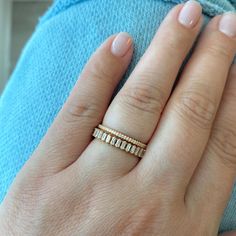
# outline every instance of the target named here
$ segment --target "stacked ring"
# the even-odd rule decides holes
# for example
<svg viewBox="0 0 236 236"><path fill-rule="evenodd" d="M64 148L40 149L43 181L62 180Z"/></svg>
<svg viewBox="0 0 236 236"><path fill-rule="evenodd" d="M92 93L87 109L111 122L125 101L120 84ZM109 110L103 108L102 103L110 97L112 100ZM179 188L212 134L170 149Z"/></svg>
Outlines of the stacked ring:
<svg viewBox="0 0 236 236"><path fill-rule="evenodd" d="M144 156L146 149L147 145L128 136L113 129L104 126L100 124L99 126L94 129L93 137L94 137L104 142L129 153L138 157L141 158Z"/></svg>

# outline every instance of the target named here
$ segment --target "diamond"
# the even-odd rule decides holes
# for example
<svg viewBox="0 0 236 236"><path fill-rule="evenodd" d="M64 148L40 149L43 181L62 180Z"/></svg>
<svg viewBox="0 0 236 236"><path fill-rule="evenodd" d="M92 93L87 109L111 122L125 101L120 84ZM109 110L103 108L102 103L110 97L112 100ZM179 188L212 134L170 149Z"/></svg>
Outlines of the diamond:
<svg viewBox="0 0 236 236"><path fill-rule="evenodd" d="M137 147L134 154L136 155L134 156L138 156L139 150L140 152L140 147Z"/></svg>
<svg viewBox="0 0 236 236"><path fill-rule="evenodd" d="M140 149L139 154L138 152L138 157L143 157L144 153L144 149Z"/></svg>
<svg viewBox="0 0 236 236"><path fill-rule="evenodd" d="M120 149L124 150L126 146L127 142L125 141L123 141L120 147Z"/></svg>
<svg viewBox="0 0 236 236"><path fill-rule="evenodd" d="M126 147L125 151L128 152L129 152L132 146L130 143L126 146Z"/></svg>
<svg viewBox="0 0 236 236"><path fill-rule="evenodd" d="M117 139L114 137L112 137L110 144L114 146L115 144Z"/></svg>
<svg viewBox="0 0 236 236"><path fill-rule="evenodd" d="M120 147L122 141L120 140L122 139L118 139L116 143L115 142L115 147Z"/></svg>
<svg viewBox="0 0 236 236"><path fill-rule="evenodd" d="M108 143L110 142L111 138L110 134L108 134L106 138L105 142Z"/></svg>
<svg viewBox="0 0 236 236"><path fill-rule="evenodd" d="M101 139L103 132L104 131L100 130L97 137L99 139Z"/></svg>
<svg viewBox="0 0 236 236"><path fill-rule="evenodd" d="M107 136L106 132L105 134L104 132L101 139L102 141L106 141L105 140Z"/></svg>
<svg viewBox="0 0 236 236"><path fill-rule="evenodd" d="M130 151L130 153L134 154L136 149L136 147L137 146L133 145Z"/></svg>
<svg viewBox="0 0 236 236"><path fill-rule="evenodd" d="M96 127L93 134L94 137L96 137L98 133L98 129Z"/></svg>

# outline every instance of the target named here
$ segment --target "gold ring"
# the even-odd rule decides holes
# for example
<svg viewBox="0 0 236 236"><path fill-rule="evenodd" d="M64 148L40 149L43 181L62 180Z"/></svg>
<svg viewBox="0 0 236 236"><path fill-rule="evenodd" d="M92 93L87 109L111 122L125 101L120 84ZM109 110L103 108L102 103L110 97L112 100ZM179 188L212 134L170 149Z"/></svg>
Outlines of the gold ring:
<svg viewBox="0 0 236 236"><path fill-rule="evenodd" d="M100 124L99 126L95 128L92 136L104 142L129 153L138 157L141 158L144 156L146 149L147 145L141 142L115 130L104 126Z"/></svg>

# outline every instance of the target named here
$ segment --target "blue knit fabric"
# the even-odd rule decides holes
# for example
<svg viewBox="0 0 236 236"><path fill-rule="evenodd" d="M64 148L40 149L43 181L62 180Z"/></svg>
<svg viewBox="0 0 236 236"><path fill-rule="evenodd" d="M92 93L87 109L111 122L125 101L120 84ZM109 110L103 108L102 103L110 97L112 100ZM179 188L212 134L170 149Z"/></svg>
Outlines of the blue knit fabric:
<svg viewBox="0 0 236 236"><path fill-rule="evenodd" d="M185 2L181 0L61 0L57 0L41 19L33 35L24 49L17 66L0 100L0 202L2 201L15 176L30 156L47 130L63 104L76 81L84 65L94 50L110 35L122 31L127 31L133 36L135 45L134 56L130 67L119 87L123 85L131 71L149 44L156 30L166 14L176 3ZM203 5L206 23L212 16L229 11L236 11L236 0L199 0ZM236 186L231 199L225 212L221 227L222 231L236 228Z"/></svg>

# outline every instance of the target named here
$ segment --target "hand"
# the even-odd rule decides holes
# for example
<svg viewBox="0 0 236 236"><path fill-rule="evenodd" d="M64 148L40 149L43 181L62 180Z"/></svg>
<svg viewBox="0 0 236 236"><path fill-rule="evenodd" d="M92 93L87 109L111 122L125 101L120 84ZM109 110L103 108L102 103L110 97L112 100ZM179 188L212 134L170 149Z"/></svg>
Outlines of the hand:
<svg viewBox="0 0 236 236"><path fill-rule="evenodd" d="M221 216L232 191L236 170L236 65L231 66L236 49L235 26L235 15L232 13L224 17L218 15L206 27L172 94L171 91L178 72L200 30L202 22L200 5L194 2L174 6L163 22L149 47L124 86L109 105L114 90L130 62L133 51L131 38L126 33L111 36L94 54L85 67L71 94L49 130L32 156L19 173L0 208L0 235L46 235L173 235L182 236L217 235ZM142 159L91 137L93 130L100 123L148 144L146 152ZM188 9L192 10L190 16L186 13Z"/></svg>

